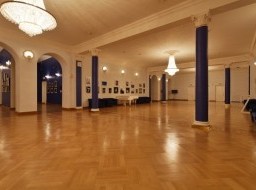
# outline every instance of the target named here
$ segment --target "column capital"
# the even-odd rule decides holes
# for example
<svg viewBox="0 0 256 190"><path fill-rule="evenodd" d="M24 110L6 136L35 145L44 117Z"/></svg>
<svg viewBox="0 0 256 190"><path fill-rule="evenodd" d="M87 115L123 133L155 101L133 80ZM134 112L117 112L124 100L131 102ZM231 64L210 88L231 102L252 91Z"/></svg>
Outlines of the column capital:
<svg viewBox="0 0 256 190"><path fill-rule="evenodd" d="M230 68L231 64L225 64L224 66L225 70L226 68Z"/></svg>
<svg viewBox="0 0 256 190"><path fill-rule="evenodd" d="M100 49L94 48L96 49L92 49L88 51L90 52L92 56L98 56L101 51Z"/></svg>
<svg viewBox="0 0 256 190"><path fill-rule="evenodd" d="M208 24L211 20L211 16L209 11L205 11L207 12L204 12L200 14L196 15L192 15L191 18L192 22L194 22L196 28L203 26L207 26Z"/></svg>

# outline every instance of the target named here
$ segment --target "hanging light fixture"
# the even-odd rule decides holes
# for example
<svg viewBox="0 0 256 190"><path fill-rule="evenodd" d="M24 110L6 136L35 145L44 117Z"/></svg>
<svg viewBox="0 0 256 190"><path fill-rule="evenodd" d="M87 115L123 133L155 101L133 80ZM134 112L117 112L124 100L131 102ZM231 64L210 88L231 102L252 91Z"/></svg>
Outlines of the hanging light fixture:
<svg viewBox="0 0 256 190"><path fill-rule="evenodd" d="M170 54L169 57L167 70L166 68L165 71L166 72L171 76L175 75L175 73L179 71L179 70L176 65L175 60L174 53L178 51L168 51L170 52L166 52Z"/></svg>
<svg viewBox="0 0 256 190"><path fill-rule="evenodd" d="M5 18L13 23L18 25L20 30L21 30L27 34L31 37L43 33L43 31L49 31L54 29L57 25L56 19L48 12L47 12L45 8L44 1L42 0L14 0L12 1L7 1L1 4L0 11L1 13Z"/></svg>

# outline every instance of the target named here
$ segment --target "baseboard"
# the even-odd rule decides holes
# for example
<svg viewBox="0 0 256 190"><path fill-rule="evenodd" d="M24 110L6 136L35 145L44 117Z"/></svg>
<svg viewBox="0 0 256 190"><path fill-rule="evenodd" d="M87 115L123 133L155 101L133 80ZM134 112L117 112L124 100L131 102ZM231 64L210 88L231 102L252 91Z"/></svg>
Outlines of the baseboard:
<svg viewBox="0 0 256 190"><path fill-rule="evenodd" d="M189 101L186 99L168 99L171 101Z"/></svg>
<svg viewBox="0 0 256 190"><path fill-rule="evenodd" d="M62 108L62 110L69 111L74 111L78 109L74 108Z"/></svg>
<svg viewBox="0 0 256 190"><path fill-rule="evenodd" d="M29 112L14 112L18 115L33 115L38 114L38 111L33 111Z"/></svg>

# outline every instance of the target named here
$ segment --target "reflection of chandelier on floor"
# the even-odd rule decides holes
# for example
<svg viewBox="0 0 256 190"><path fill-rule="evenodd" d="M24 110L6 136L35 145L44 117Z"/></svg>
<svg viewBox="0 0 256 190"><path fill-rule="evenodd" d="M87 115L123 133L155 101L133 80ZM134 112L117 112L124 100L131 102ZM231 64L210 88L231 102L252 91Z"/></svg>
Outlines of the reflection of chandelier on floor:
<svg viewBox="0 0 256 190"><path fill-rule="evenodd" d="M42 32L44 31L49 31L54 29L57 25L56 19L48 12L47 12L45 8L44 1L42 0L20 0L18 1L14 0L12 1L8 1L1 4L0 12L6 19L18 25L20 30L24 31L27 34L32 37L33 36L44 33Z"/></svg>

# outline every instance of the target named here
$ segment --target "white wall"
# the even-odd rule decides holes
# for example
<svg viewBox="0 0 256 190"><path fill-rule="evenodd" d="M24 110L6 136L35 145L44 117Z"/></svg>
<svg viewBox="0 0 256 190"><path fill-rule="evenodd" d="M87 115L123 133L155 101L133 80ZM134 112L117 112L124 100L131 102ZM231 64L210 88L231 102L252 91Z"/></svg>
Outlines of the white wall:
<svg viewBox="0 0 256 190"><path fill-rule="evenodd" d="M248 67L246 68L236 69L238 68L231 69L231 101L241 101L245 99L247 99L248 95L249 85L249 69Z"/></svg>
<svg viewBox="0 0 256 190"><path fill-rule="evenodd" d="M178 92L175 96L174 94L174 99L185 100L189 99L188 98L188 87L190 86L194 86L195 84L195 74L193 73L179 73L171 77L171 84L172 90L178 90Z"/></svg>
<svg viewBox="0 0 256 190"><path fill-rule="evenodd" d="M121 66L117 63L113 63L109 61L105 58L101 58L101 54L98 55L99 59L99 98L115 98L120 95L130 95L145 96L149 96L148 89L148 78L146 70L142 70L136 67ZM91 56L87 55L83 62L82 69L82 88L83 104L84 108L88 106L88 101L91 97L91 92L86 94L86 87L91 85L86 85L86 78L91 78ZM113 87L118 87L119 93L115 95ZM103 66L106 66L108 69L105 73L102 69ZM124 90L125 94L120 94L121 87ZM106 86L102 85L102 81L108 82ZM126 93L126 88L130 88L130 92L131 93ZM121 70L125 70L125 74L121 74ZM135 72L139 72L139 76L135 76ZM109 93L109 88L112 88L112 93ZM106 89L105 93L102 92L102 88ZM118 86L114 85L117 80L118 82ZM126 82L128 82L130 86L126 86ZM131 88L131 84L135 86L135 88ZM142 93L139 93L141 87L142 91ZM144 94L142 89L146 89ZM135 91L133 95L131 91ZM143 88L144 83L146 88ZM135 92L138 88L138 93ZM139 86L141 83L142 87Z"/></svg>
<svg viewBox="0 0 256 190"><path fill-rule="evenodd" d="M248 94L248 74L248 68L231 68L231 101L240 101L247 98ZM171 89L177 89L179 94L175 95L175 99L187 100L188 98L188 87L190 86L194 86L195 84L195 74L194 72L192 73L179 73L172 77L171 80ZM211 101L215 101L216 86L225 86L225 73L224 69L222 70L214 71L210 71L209 74L209 100Z"/></svg>

